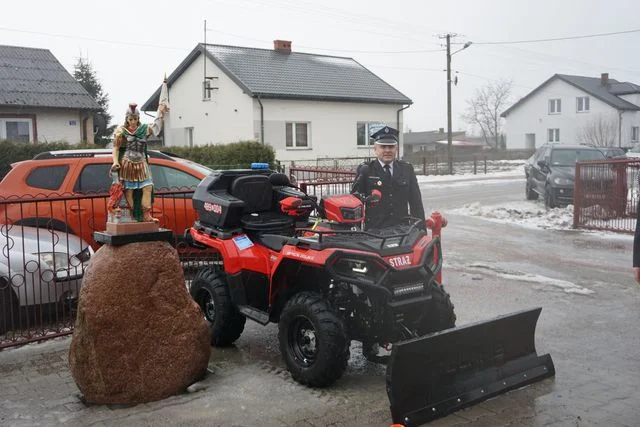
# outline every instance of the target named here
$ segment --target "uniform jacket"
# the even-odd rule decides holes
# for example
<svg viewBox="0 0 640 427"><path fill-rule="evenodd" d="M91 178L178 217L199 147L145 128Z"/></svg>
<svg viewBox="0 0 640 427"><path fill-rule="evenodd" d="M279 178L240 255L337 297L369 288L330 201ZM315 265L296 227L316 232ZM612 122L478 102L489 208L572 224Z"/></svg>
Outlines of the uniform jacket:
<svg viewBox="0 0 640 427"><path fill-rule="evenodd" d="M358 192L365 195L370 195L372 190L378 188L382 194L381 200L377 205L367 207L365 219L368 228L382 228L397 224L409 215L421 219L425 218L421 195L416 176L412 165L406 162L397 160L393 161L393 175L389 178L385 173L378 159L366 163L369 167L368 177L356 178L351 192Z"/></svg>

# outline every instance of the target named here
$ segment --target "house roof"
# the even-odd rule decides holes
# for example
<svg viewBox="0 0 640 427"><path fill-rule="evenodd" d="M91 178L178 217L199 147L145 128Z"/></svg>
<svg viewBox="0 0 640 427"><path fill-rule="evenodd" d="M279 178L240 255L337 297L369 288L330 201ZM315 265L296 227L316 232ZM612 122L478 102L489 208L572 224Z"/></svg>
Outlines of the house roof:
<svg viewBox="0 0 640 427"><path fill-rule="evenodd" d="M198 44L194 49L169 77L168 82L170 87L204 50L208 58L215 64L250 96L263 98L363 102L401 104L412 104L411 100L353 59L349 58L296 52L285 52L268 49L206 44ZM142 110L147 111L156 109L160 92L160 88L143 104Z"/></svg>
<svg viewBox="0 0 640 427"><path fill-rule="evenodd" d="M0 106L41 107L72 109L100 110L100 106L47 49L32 48L0 45Z"/></svg>
<svg viewBox="0 0 640 427"><path fill-rule="evenodd" d="M621 98L620 95L640 93L640 86L627 82L620 82L614 79L608 79L608 83L603 85L601 78L568 75L562 74L555 74L506 110L500 116L505 117L532 96L554 80L561 80L573 86L619 110L640 110L640 106L636 105Z"/></svg>
<svg viewBox="0 0 640 427"><path fill-rule="evenodd" d="M447 137L447 133L438 131L424 131L420 132L405 132L403 135L403 145L432 144L442 139ZM465 136L466 131L453 131L452 136L453 138L461 136Z"/></svg>

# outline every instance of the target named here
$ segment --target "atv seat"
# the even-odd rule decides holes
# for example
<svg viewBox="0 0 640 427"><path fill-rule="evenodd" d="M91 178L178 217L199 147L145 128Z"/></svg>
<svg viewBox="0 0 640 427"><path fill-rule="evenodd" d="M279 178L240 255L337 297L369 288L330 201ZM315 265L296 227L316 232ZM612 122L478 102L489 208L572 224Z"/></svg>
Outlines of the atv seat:
<svg viewBox="0 0 640 427"><path fill-rule="evenodd" d="M289 237L278 234L262 234L255 239L256 242L268 248L277 252L280 252L284 245L289 242Z"/></svg>
<svg viewBox="0 0 640 427"><path fill-rule="evenodd" d="M243 215L240 220L242 227L248 232L286 234L292 234L294 223L294 218L285 215L279 212L274 212L272 208L273 204L273 187L267 175L244 175L234 179L230 187L230 194L244 202Z"/></svg>

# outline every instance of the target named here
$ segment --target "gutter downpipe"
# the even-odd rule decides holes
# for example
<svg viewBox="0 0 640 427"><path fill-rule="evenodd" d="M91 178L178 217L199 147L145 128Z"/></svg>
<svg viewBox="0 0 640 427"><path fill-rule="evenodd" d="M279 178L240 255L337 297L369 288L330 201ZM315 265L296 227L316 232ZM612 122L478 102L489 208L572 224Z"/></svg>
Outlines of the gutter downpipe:
<svg viewBox="0 0 640 427"><path fill-rule="evenodd" d="M623 110L620 110L619 113L619 121L618 138L619 148L621 148L621 136L622 120Z"/></svg>
<svg viewBox="0 0 640 427"><path fill-rule="evenodd" d="M403 132L402 131L400 128L400 113L411 106L411 104L409 104L397 110L397 122L396 124L399 134ZM398 158L400 158L400 150L397 151ZM402 137L402 145L404 145L404 140ZM403 149L404 147L402 146L401 148Z"/></svg>
<svg viewBox="0 0 640 427"><path fill-rule="evenodd" d="M257 95L257 99L260 106L260 141L263 146L264 144L264 108L259 95Z"/></svg>

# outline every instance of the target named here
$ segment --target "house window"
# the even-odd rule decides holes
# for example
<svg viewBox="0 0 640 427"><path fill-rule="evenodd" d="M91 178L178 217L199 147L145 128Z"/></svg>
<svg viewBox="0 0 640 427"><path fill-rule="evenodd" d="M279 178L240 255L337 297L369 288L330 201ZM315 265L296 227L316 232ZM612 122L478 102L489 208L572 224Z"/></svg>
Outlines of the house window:
<svg viewBox="0 0 640 427"><path fill-rule="evenodd" d="M549 114L560 114L561 112L561 99L550 99L549 102Z"/></svg>
<svg viewBox="0 0 640 427"><path fill-rule="evenodd" d="M286 148L305 148L309 147L308 123L302 122L286 122Z"/></svg>
<svg viewBox="0 0 640 427"><path fill-rule="evenodd" d="M202 84L203 86L203 92L202 97L203 101L211 100L211 93L212 89L211 82L210 80L204 80Z"/></svg>
<svg viewBox="0 0 640 427"><path fill-rule="evenodd" d="M10 118L4 119L0 118L0 140L7 140L15 142L32 142L32 119Z"/></svg>
<svg viewBox="0 0 640 427"><path fill-rule="evenodd" d="M589 98L590 97L587 96L583 97L577 97L576 100L576 111L579 112L588 112L590 109L590 105Z"/></svg>
<svg viewBox="0 0 640 427"><path fill-rule="evenodd" d="M631 129L631 141L634 142L638 142L640 139L640 127L638 126L633 126Z"/></svg>
<svg viewBox="0 0 640 427"><path fill-rule="evenodd" d="M550 142L559 142L560 140L560 132L559 128L551 128L549 129L548 130L548 137L547 141Z"/></svg>
<svg viewBox="0 0 640 427"><path fill-rule="evenodd" d="M372 134L386 126L384 123L376 122L357 122L357 146L362 146L362 147L374 145L374 141L371 137Z"/></svg>

